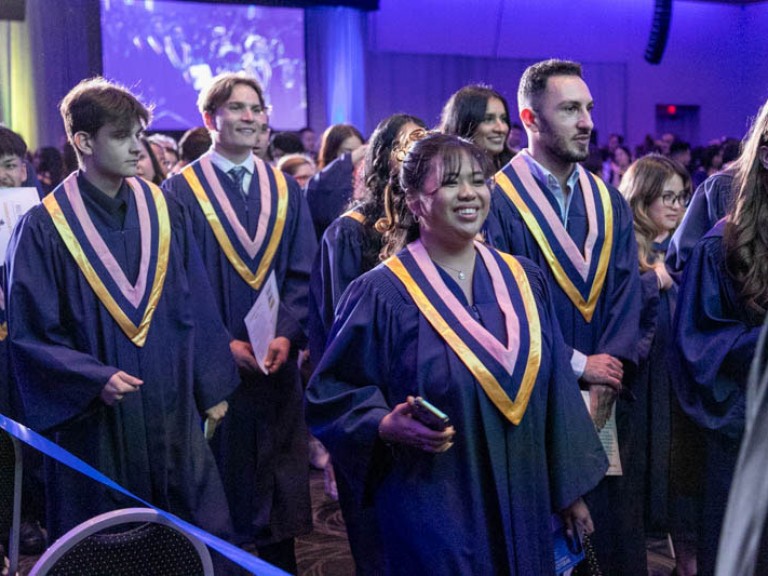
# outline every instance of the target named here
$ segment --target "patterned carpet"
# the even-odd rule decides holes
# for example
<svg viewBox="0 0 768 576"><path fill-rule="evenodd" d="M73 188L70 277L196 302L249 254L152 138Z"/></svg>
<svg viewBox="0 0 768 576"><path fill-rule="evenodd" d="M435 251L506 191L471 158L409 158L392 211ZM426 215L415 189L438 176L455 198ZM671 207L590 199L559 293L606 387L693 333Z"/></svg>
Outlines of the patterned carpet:
<svg viewBox="0 0 768 576"><path fill-rule="evenodd" d="M313 512L314 532L298 540L296 548L299 571L302 576L355 576L354 565L347 540L345 526L338 504L324 494L323 475L321 471L312 470L310 474L310 482Z"/></svg>
<svg viewBox="0 0 768 576"><path fill-rule="evenodd" d="M312 470L310 477L314 524L314 532L299 539L296 547L300 576L354 576L354 566L347 541L345 528L338 504L324 494L322 472ZM648 539L648 556L649 576L669 576L675 563L670 556L667 539ZM20 575L27 575L38 557L22 557Z"/></svg>
<svg viewBox="0 0 768 576"><path fill-rule="evenodd" d="M324 493L322 472L312 470L310 475L311 493L313 506L314 532L296 542L299 568L301 576L354 576L354 567L346 537L346 533L342 517L337 503L329 499ZM666 539L647 539L648 559L648 576L669 576L675 565Z"/></svg>

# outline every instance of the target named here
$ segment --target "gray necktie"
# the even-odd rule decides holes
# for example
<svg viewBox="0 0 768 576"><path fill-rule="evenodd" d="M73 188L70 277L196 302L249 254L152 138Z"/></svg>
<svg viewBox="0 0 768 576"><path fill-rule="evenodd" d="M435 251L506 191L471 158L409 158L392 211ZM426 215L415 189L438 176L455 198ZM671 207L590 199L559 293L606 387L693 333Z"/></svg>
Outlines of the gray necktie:
<svg viewBox="0 0 768 576"><path fill-rule="evenodd" d="M243 187L244 178L247 171L245 167L241 166L236 166L229 170L228 174L233 181L237 189L245 199L246 193Z"/></svg>

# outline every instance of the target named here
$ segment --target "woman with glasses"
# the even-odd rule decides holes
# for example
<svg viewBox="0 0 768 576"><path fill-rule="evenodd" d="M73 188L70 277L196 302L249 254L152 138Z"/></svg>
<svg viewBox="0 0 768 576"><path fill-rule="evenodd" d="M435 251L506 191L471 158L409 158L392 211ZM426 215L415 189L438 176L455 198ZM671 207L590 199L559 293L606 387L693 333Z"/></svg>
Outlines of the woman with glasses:
<svg viewBox="0 0 768 576"><path fill-rule="evenodd" d="M641 338L638 343L639 368L631 388L635 398L630 415L634 437L629 452L633 457L622 461L626 483L639 493L647 492L644 497L634 499L638 504L633 516L637 525L645 525L646 532L671 533L674 543L679 573L689 574L681 567L695 561L695 531L681 527L677 512L679 497L670 493L671 436L681 412L675 401L667 359L673 344L671 327L677 295L677 288L664 264L665 253L673 232L679 223L691 194L691 179L686 170L676 162L659 154L648 154L630 165L620 182L620 189L632 209L637 242L642 291ZM645 500L645 511L641 507Z"/></svg>
<svg viewBox="0 0 768 576"><path fill-rule="evenodd" d="M720 530L745 421L745 390L748 373L768 304L768 139L768 105L764 105L744 141L742 154L736 162L733 189L736 193L732 211L714 226L695 247L686 266L680 288L675 324L675 341L680 354L680 375L676 379L678 398L683 409L699 427L705 454L701 475L703 479L702 508L698 555L698 575L713 574Z"/></svg>

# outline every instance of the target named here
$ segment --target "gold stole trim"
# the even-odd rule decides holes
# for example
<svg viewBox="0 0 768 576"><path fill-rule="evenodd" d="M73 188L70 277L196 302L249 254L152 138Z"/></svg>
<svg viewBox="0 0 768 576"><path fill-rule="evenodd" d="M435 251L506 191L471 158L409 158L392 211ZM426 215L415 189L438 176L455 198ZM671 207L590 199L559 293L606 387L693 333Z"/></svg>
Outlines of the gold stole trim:
<svg viewBox="0 0 768 576"><path fill-rule="evenodd" d="M150 188L157 212L158 222L158 255L154 281L142 319L138 327L133 323L114 299L89 261L67 220L54 194L48 194L42 202L48 211L59 234L93 291L125 334L139 348L145 344L150 324L162 292L168 264L171 232L167 207L163 194L158 187L151 183L145 182Z"/></svg>
<svg viewBox="0 0 768 576"><path fill-rule="evenodd" d="M7 336L8 333L7 324L8 323L4 322L0 324L0 341L4 341Z"/></svg>
<svg viewBox="0 0 768 576"><path fill-rule="evenodd" d="M354 220L361 224L365 224L365 216L362 214L354 210L350 210L342 214L342 217L346 217Z"/></svg>
<svg viewBox="0 0 768 576"><path fill-rule="evenodd" d="M613 241L613 216L610 196L606 187L602 180L593 175L597 184L603 210L605 226L604 231L604 240L588 300L584 299L556 257L548 240L535 217L507 175L500 171L496 176L496 182L515 205L544 255L558 284L562 289L587 322L591 322L597 302L605 282ZM588 191L582 190L582 194L593 193L592 189Z"/></svg>
<svg viewBox="0 0 768 576"><path fill-rule="evenodd" d="M211 202L193 168L191 166L182 171L182 172L198 202L204 215L210 226L218 243L231 265L249 286L256 290L260 289L270 270L271 264L281 240L286 218L288 203L287 183L282 172L270 166L277 184L278 194L277 212L270 238L255 274L251 272L250 267L240 258L216 213Z"/></svg>
<svg viewBox="0 0 768 576"><path fill-rule="evenodd" d="M488 397L510 423L518 425L522 419L527 407L540 368L542 343L540 320L536 303L524 271L516 259L503 253L499 253L511 270L521 294L529 327L530 345L525 371L516 398L512 401L491 372L454 330L448 324L432 304L397 256L388 259L385 264L403 284L421 312L436 331L456 354L479 383Z"/></svg>

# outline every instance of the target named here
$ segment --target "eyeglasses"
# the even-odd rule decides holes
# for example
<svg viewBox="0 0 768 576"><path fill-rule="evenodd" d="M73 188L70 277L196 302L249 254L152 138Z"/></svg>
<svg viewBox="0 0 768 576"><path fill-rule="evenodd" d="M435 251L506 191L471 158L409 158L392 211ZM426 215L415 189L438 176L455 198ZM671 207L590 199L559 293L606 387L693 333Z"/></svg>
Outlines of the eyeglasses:
<svg viewBox="0 0 768 576"><path fill-rule="evenodd" d="M688 207L690 200L690 196L685 193L676 194L671 192L666 192L661 195L662 202L664 206L669 207L673 207L677 204L679 206L684 208Z"/></svg>

